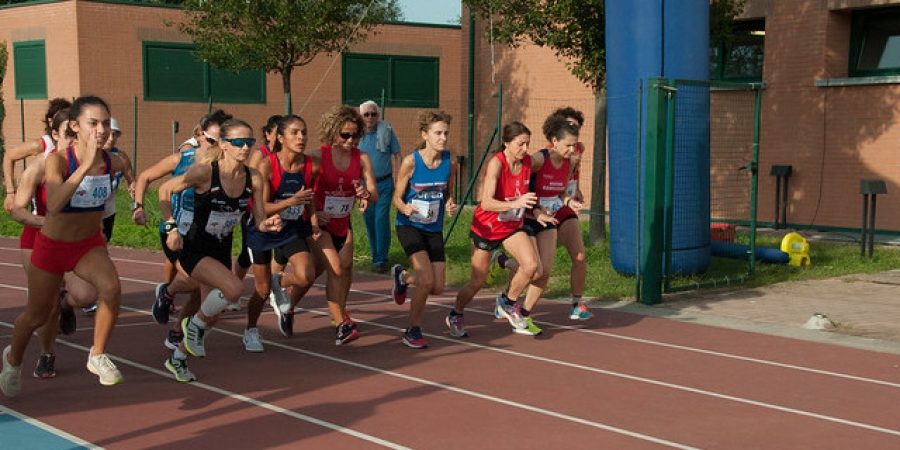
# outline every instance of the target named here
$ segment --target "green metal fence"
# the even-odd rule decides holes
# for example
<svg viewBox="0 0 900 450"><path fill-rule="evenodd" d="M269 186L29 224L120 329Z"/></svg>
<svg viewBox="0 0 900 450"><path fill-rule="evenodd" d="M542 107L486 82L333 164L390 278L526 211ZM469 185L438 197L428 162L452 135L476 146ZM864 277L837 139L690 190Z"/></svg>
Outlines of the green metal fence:
<svg viewBox="0 0 900 450"><path fill-rule="evenodd" d="M644 180L636 184L644 193L641 275L638 282L641 301L650 304L660 302L662 293L742 282L753 276L755 270L759 127L762 83L743 84L656 78L648 82L647 125L646 144L642 160ZM705 180L692 180L687 177L709 177L709 192L695 192L696 196L709 195L710 219L701 223L678 223L677 227L698 227L711 230L709 237L735 244L739 254L728 257L714 256L704 276L671 274L673 223L677 220L673 215L673 191L684 185L706 185ZM680 170L676 179L676 154L684 149L678 135L688 130L696 135L697 131L704 132L708 125L710 173L688 173ZM679 107L679 101L688 104L709 97L709 116L706 111Z"/></svg>

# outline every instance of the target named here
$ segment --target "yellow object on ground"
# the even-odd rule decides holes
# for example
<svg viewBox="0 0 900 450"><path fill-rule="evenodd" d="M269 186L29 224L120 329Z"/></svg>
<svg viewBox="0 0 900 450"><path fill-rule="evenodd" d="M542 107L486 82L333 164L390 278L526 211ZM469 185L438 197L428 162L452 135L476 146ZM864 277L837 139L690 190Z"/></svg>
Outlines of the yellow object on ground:
<svg viewBox="0 0 900 450"><path fill-rule="evenodd" d="M799 266L810 265L809 246L808 241L796 232L791 232L784 236L781 245L781 251L788 253L789 257L789 264L793 266Z"/></svg>

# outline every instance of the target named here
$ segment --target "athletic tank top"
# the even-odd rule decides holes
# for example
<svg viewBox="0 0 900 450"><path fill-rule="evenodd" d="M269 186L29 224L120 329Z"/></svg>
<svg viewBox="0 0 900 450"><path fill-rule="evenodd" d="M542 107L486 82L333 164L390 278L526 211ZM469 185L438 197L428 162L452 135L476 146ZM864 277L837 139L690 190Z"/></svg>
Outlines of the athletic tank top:
<svg viewBox="0 0 900 450"><path fill-rule="evenodd" d="M211 184L209 190L203 193L194 193L194 220L188 232L186 237L194 243L201 243L208 242L214 245L226 242L230 245L233 228L239 223L241 216L249 207L249 202L252 195L252 181L249 168L244 167L245 177L245 185L240 195L233 198L228 196L222 186L219 167L219 161L212 161L212 169Z"/></svg>
<svg viewBox="0 0 900 450"><path fill-rule="evenodd" d="M171 198L173 217L176 221L178 229L180 234L186 235L190 228L194 217L194 188L191 187L179 193L173 194ZM198 147L192 147L182 151L180 159L172 173L172 178L183 175L193 164L195 160L195 153ZM164 234L164 222L160 224L159 231Z"/></svg>
<svg viewBox="0 0 900 450"><path fill-rule="evenodd" d="M62 209L63 213L77 213L103 211L107 198L111 195L112 181L110 174L111 163L109 154L103 150L102 154L105 164L104 172L100 175L91 175L85 176L70 199ZM64 180L68 179L79 166L73 147L66 148L67 170ZM44 192L44 200L46 203L46 192Z"/></svg>
<svg viewBox="0 0 900 450"><path fill-rule="evenodd" d="M323 228L334 236L346 236L350 226L350 215L356 198L355 187L362 182L361 151L357 148L352 149L350 163L345 171L338 171L333 164L331 145L322 146L322 153L320 173L316 185L314 194L316 209L330 215L330 220Z"/></svg>
<svg viewBox="0 0 900 450"><path fill-rule="evenodd" d="M425 163L419 150L413 153L415 165L407 187L402 196L403 201L416 207L418 211L410 216L398 212L396 216L396 226L413 226L429 232L439 232L443 230L444 214L451 168L450 151L441 151L439 166L434 169L429 168Z"/></svg>
<svg viewBox="0 0 900 450"><path fill-rule="evenodd" d="M259 251L269 250L286 244L298 238L304 238L311 235L311 226L309 213L304 205L294 205L280 212L283 225L281 231L264 233L259 230L251 220L248 232L247 244L251 249ZM272 168L272 178L270 182L270 196L269 201L279 201L291 197L299 191L308 186L308 181L312 176L312 165L308 156L304 155L301 170L293 173L285 171L278 158L278 154L272 153L267 156L271 162Z"/></svg>
<svg viewBox="0 0 900 450"><path fill-rule="evenodd" d="M530 191L537 195L540 206L551 214L555 214L558 210L564 206L560 196L566 189L569 180L570 164L569 159L564 159L559 169L555 168L551 160L549 149L542 149L540 151L544 158L544 162L540 169L536 172L532 173L529 184ZM534 218L533 212L529 209L526 213L526 217L530 218Z"/></svg>
<svg viewBox="0 0 900 450"><path fill-rule="evenodd" d="M522 227L524 219L524 207L502 212L492 212L486 211L479 205L474 213L471 230L484 239L493 241L503 239ZM497 184L494 195L494 199L502 201L513 201L528 192L528 182L531 172L531 159L529 155L524 156L519 173L515 175L511 173L505 154L501 151L496 153L493 157L499 160L502 166L500 175L497 180Z"/></svg>

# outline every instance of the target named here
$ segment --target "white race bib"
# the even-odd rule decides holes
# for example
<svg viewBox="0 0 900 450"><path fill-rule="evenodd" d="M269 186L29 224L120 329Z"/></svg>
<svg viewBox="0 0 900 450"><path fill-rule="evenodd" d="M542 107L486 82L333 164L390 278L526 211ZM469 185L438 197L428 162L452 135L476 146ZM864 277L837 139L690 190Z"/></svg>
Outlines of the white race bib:
<svg viewBox="0 0 900 450"><path fill-rule="evenodd" d="M194 213L192 210L181 210L178 220L178 230L180 234L185 235L187 234L190 228L193 221Z"/></svg>
<svg viewBox="0 0 900 450"><path fill-rule="evenodd" d="M440 205L441 204L440 200L435 200L431 201L425 200L413 199L410 204L418 210L408 218L411 222L423 224L431 224L436 222L438 218Z"/></svg>
<svg viewBox="0 0 900 450"><path fill-rule="evenodd" d="M541 197L539 201L540 206L551 214L555 214L558 210L562 208L563 204L562 200L558 197Z"/></svg>
<svg viewBox="0 0 900 450"><path fill-rule="evenodd" d="M524 212L524 208L518 208L499 213L498 220L502 222L507 222L518 221L522 219Z"/></svg>
<svg viewBox="0 0 900 450"><path fill-rule="evenodd" d="M324 212L332 218L343 218L349 216L355 200L355 197L345 197L325 196Z"/></svg>
<svg viewBox="0 0 900 450"><path fill-rule="evenodd" d="M85 176L79 185L70 201L71 206L77 208L93 208L103 205L111 194L111 181L109 175L98 175L96 176Z"/></svg>
<svg viewBox="0 0 900 450"><path fill-rule="evenodd" d="M211 211L205 229L207 233L221 239L228 235L231 231L239 222L242 215L241 211L224 212L218 211Z"/></svg>
<svg viewBox="0 0 900 450"><path fill-rule="evenodd" d="M566 195L569 197L573 197L576 195L578 186L578 180L570 180L567 184L566 191Z"/></svg>
<svg viewBox="0 0 900 450"><path fill-rule="evenodd" d="M281 211L280 215L283 220L298 220L302 215L304 211L305 205L295 205L287 208Z"/></svg>

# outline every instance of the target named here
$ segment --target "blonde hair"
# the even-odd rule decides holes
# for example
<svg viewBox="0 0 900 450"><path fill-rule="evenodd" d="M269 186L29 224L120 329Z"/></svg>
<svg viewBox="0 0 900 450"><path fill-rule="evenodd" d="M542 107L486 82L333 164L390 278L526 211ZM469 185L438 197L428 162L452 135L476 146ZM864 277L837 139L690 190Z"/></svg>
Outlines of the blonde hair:
<svg viewBox="0 0 900 450"><path fill-rule="evenodd" d="M345 122L352 122L357 124L356 138L360 138L364 135L365 125L362 117L356 109L349 106L343 105L334 107L321 117L319 131L321 144L330 145L334 143L341 130Z"/></svg>

